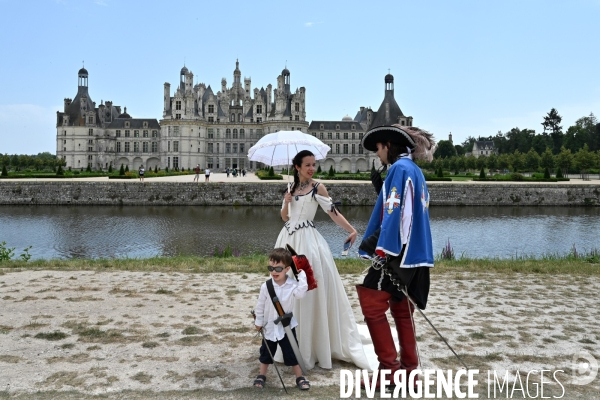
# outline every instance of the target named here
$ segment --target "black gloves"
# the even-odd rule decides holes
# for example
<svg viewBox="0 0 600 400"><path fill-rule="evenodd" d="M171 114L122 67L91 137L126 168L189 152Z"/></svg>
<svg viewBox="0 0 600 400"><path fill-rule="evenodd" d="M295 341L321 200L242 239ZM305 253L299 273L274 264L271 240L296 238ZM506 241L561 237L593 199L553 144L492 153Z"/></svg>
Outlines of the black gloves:
<svg viewBox="0 0 600 400"><path fill-rule="evenodd" d="M363 239L359 247L359 250L361 250L365 252L369 255L373 255L375 252L378 240L380 235L381 229L380 227L374 234L370 236Z"/></svg>
<svg viewBox="0 0 600 400"><path fill-rule="evenodd" d="M379 171L372 169L370 178L376 192L379 196L379 194L383 185L383 180Z"/></svg>

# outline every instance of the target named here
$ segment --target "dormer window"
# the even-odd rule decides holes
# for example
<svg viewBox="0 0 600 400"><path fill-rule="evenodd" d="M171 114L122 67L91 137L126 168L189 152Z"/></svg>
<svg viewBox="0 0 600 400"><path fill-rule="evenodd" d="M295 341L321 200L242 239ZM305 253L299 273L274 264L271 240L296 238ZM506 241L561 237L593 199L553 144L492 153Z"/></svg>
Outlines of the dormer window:
<svg viewBox="0 0 600 400"><path fill-rule="evenodd" d="M339 124L336 124L336 130L339 130L340 128Z"/></svg>
<svg viewBox="0 0 600 400"><path fill-rule="evenodd" d="M324 125L322 124L320 124L320 130L323 130L324 129Z"/></svg>
<svg viewBox="0 0 600 400"><path fill-rule="evenodd" d="M351 125L351 130L355 130L355 125L353 125L355 124Z"/></svg>
<svg viewBox="0 0 600 400"><path fill-rule="evenodd" d="M143 123L143 128L146 129L148 128L148 123L149 122L145 121Z"/></svg>
<svg viewBox="0 0 600 400"><path fill-rule="evenodd" d="M127 121L125 123L125 128L130 128L130 123L131 122Z"/></svg>
<svg viewBox="0 0 600 400"><path fill-rule="evenodd" d="M210 104L212 105L208 105L208 113L214 113L214 105Z"/></svg>

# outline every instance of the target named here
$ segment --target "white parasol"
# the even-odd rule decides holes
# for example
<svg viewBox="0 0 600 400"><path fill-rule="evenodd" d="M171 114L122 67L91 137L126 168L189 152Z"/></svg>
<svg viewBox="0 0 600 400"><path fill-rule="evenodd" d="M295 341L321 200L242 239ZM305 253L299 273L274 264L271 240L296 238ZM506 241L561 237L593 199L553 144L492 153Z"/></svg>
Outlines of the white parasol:
<svg viewBox="0 0 600 400"><path fill-rule="evenodd" d="M248 160L259 162L271 166L280 166L284 165L289 166L292 162L293 157L299 152L303 150L309 150L314 154L316 160L324 159L331 148L312 135L299 131L281 131L268 134L263 137L253 146L248 150Z"/></svg>

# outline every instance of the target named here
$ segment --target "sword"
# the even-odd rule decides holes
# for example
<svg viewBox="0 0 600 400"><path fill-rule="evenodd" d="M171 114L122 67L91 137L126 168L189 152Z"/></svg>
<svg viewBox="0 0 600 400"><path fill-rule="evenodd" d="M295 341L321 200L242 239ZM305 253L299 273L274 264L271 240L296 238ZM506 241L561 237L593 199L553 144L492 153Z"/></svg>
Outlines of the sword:
<svg viewBox="0 0 600 400"><path fill-rule="evenodd" d="M405 287L404 288L400 287L400 289L404 294L410 303L412 303L413 307L419 311L420 313L443 341L456 357L465 368L467 370L469 369L462 359L460 357L454 350L433 324L427 317L424 313L416 304L410 296L409 296ZM413 328L414 330L414 325Z"/></svg>
<svg viewBox="0 0 600 400"><path fill-rule="evenodd" d="M266 339L263 331L262 328L259 331L262 337L263 342L273 362L274 368L275 368L279 378L286 393L287 394L289 394L285 385L283 381L277 366L275 362L273 354L272 354L268 345L266 342ZM255 312L254 310L251 310L251 313L255 320L256 319Z"/></svg>
<svg viewBox="0 0 600 400"><path fill-rule="evenodd" d="M302 371L303 375L306 375L306 368L304 364L302 356L299 349L295 338L289 325L290 325L291 319L293 315L292 312L284 313L283 309L281 305L277 296L276 296L271 299L279 316L273 323L277 324L281 323L283 327L289 342L291 346L295 356Z"/></svg>

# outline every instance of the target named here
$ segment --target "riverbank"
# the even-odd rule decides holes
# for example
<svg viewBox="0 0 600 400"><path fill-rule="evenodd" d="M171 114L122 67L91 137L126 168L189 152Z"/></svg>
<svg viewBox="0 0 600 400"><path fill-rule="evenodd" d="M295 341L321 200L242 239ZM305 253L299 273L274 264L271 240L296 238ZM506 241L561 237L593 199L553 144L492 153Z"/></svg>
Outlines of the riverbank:
<svg viewBox="0 0 600 400"><path fill-rule="evenodd" d="M264 256L222 258L162 258L142 260L80 260L1 263L0 275L0 398L54 399L107 397L120 399L277 397L284 395L274 370L268 372L268 387L261 394L249 387L258 370L256 352L260 343L253 330L249 311L255 304L260 285L266 278ZM469 366L480 370L480 398L486 398L486 370L521 372L536 369L565 370L558 375L567 392L565 398L598 398L600 383L598 379L585 387L570 384L575 354L584 350L600 360L599 336L596 323L600 315L600 268L598 264L579 259L564 258L553 260L464 260L437 263L432 275L432 289L426 312L428 316ZM281 367L292 398L338 398L340 370L354 366L336 361L331 371L317 367L307 374L314 386L309 393L300 394L293 384L293 375L288 367ZM459 364L419 314L415 313L419 346L423 368L459 369ZM354 285L361 282L365 263L359 260L339 260L338 266L357 321L362 321ZM561 387L556 384L545 384L545 396L561 396Z"/></svg>
<svg viewBox="0 0 600 400"><path fill-rule="evenodd" d="M161 181L157 181L136 182L110 180L78 181L74 180L48 181L0 181L0 204L7 205L104 205L215 206L276 206L281 204L282 195L286 188L285 181L242 182L240 178L230 178L225 181L202 183L174 181ZM600 183L595 184L591 181L583 183L562 182L550 183L450 182L433 182L429 183L430 205L489 206L600 206ZM376 200L376 194L369 182L325 181L330 195L334 200L350 206L373 206Z"/></svg>

